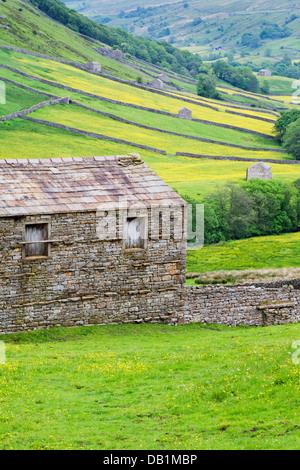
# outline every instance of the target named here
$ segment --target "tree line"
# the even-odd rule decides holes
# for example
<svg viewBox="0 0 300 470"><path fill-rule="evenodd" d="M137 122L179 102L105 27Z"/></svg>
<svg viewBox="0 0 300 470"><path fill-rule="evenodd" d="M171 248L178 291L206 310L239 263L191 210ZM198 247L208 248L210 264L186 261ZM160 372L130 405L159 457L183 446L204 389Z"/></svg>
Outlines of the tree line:
<svg viewBox="0 0 300 470"><path fill-rule="evenodd" d="M204 224L205 244L209 245L231 240L235 240L258 236L274 235L299 231L300 227L300 180L296 180L293 184L281 182L260 180L255 178L240 186L236 184L230 184L218 189L214 193L207 196L202 200L204 204ZM190 203L197 203L187 196L183 197Z"/></svg>
<svg viewBox="0 0 300 470"><path fill-rule="evenodd" d="M276 120L273 131L275 135L276 140L283 145L287 152L291 154L295 159L300 160L300 110L296 109L291 109L291 110L282 112L279 118Z"/></svg>
<svg viewBox="0 0 300 470"><path fill-rule="evenodd" d="M223 60L218 60L210 67L206 64L202 65L199 70L197 89L197 94L209 98L218 99L222 99L222 95L216 90L216 79L218 78L240 89L254 93L260 92L259 83L257 78L249 67L243 66L238 66L236 67Z"/></svg>

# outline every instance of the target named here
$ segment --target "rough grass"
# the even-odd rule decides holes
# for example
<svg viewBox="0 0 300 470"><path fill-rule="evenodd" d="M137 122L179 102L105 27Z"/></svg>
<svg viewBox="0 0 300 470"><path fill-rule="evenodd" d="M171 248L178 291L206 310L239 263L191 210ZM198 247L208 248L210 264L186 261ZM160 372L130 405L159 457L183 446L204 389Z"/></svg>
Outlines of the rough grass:
<svg viewBox="0 0 300 470"><path fill-rule="evenodd" d="M0 44L6 46L17 47L32 51L49 56L76 62L85 63L92 60L100 62L104 71L115 74L122 78L135 80L137 75L143 76L144 80L147 76L131 67L98 54L93 47L102 47L98 42L88 40L79 34L56 22L54 22L32 6L20 0L11 0L0 3L0 14L6 17L1 19L1 24L10 28L10 31L0 27ZM33 57L33 61L38 59Z"/></svg>
<svg viewBox="0 0 300 470"><path fill-rule="evenodd" d="M237 283L242 284L252 282L266 282L278 280L286 280L300 278L300 268L281 268L277 269L255 269L237 270L227 271L223 270L217 271L210 271L206 273L187 273L187 285L212 284L226 284Z"/></svg>
<svg viewBox="0 0 300 470"><path fill-rule="evenodd" d="M6 346L7 363L0 366L1 399L0 428L1 449L148 449L294 449L298 447L300 435L299 418L299 389L300 367L292 362L293 342L299 339L300 324L260 328L211 326L202 327L199 323L184 326L172 327L161 325L117 325L71 328L59 328L1 336Z"/></svg>

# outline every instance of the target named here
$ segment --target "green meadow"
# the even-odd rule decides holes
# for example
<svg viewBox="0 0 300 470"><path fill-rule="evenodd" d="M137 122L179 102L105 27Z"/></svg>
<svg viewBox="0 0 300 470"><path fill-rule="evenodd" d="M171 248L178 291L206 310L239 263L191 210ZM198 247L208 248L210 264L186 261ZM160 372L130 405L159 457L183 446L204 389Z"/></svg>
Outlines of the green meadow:
<svg viewBox="0 0 300 470"><path fill-rule="evenodd" d="M72 133L61 129L57 129L21 119L17 119L0 123L0 158L46 158L80 156L86 157L132 153L138 153L152 169L183 197L187 196L201 203L204 195L211 193L218 187L231 183L242 183L246 181L246 168L253 162L226 161L203 159L197 159L186 157L167 156L147 151L131 146L93 138ZM292 182L300 178L300 165L272 164L273 179ZM99 128L98 132L104 132L103 128Z"/></svg>
<svg viewBox="0 0 300 470"><path fill-rule="evenodd" d="M143 145L147 145L165 151L169 154L175 155L176 152L181 151L197 154L231 156L247 157L261 159L259 158L285 159L287 155L270 151L252 150L248 150L226 146L215 143L209 143L163 133L138 127L130 124L125 124L105 116L99 115L72 105L58 105L40 109L31 113L31 117L62 124L71 127L91 132L103 134L111 137L115 137Z"/></svg>
<svg viewBox="0 0 300 470"><path fill-rule="evenodd" d="M300 367L292 361L297 355L292 343L299 339L300 325L294 324L262 328L191 324L177 327L161 325L115 325L69 328L58 328L0 336L6 347L6 363L0 366L1 403L0 426L0 445L3 450L97 449L102 450L184 450L211 449L242 450L297 449L300 443L299 410L299 389Z"/></svg>
<svg viewBox="0 0 300 470"><path fill-rule="evenodd" d="M204 246L201 250L189 251L188 255L187 272L199 272L218 271L222 270L227 271L253 269L271 269L295 267L300 267L300 232L280 235L257 237L227 242L212 246Z"/></svg>
<svg viewBox="0 0 300 470"><path fill-rule="evenodd" d="M4 57L3 62L7 61L12 67L28 74L90 93L91 93L115 100L144 106L168 112L177 114L179 109L184 106L188 106L193 113L193 117L219 123L227 124L249 129L272 136L273 122L267 122L255 119L249 116L260 116L266 118L266 114L260 114L258 110L242 110L247 116L238 116L226 113L226 107L220 107L219 111L203 106L206 104L203 100L202 106L200 100L195 99L195 103L187 103L182 101L180 96L170 92L168 96L163 96L159 94L150 92L146 89L135 88L128 84L118 83L106 78L88 73L71 66L40 58L35 58L16 53L10 53L9 58L5 57L6 50L0 53L0 57ZM12 73L4 69L0 69L0 75L10 78ZM68 94L70 92L57 88L56 92L59 96ZM15 80L26 85L25 78L20 76ZM275 122L276 117L271 115L267 115L268 118ZM39 82L35 81L33 88L37 88ZM217 102L213 102L214 106L218 107Z"/></svg>
<svg viewBox="0 0 300 470"><path fill-rule="evenodd" d="M259 147L279 149L278 143L271 139L261 136L244 132L203 123L179 119L143 110L120 105L95 99L73 92L58 89L52 86L40 83L17 75L12 72L0 69L0 75L4 76L9 79L30 87L37 90L57 96L70 96L75 101L99 111L109 113L132 122L160 129L222 142L230 144L231 143L247 147ZM28 107L38 102L48 100L46 96L28 92L6 82L7 95L12 97L11 104L8 100L6 105L0 105L0 112L2 115ZM16 89L19 90L17 96L20 95L20 101L13 102L13 97ZM75 113L87 113L74 106L72 108ZM276 154L274 158L286 158L286 154ZM26 95L30 96L32 100L25 101ZM24 92L24 102L22 98Z"/></svg>

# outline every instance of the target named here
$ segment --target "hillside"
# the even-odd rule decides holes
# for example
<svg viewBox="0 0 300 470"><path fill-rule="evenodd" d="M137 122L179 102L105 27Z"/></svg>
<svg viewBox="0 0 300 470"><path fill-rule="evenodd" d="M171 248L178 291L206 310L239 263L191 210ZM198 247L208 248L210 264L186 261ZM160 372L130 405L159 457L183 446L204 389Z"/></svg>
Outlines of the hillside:
<svg viewBox="0 0 300 470"><path fill-rule="evenodd" d="M173 188L184 198L201 203L205 196L230 183L241 185L246 182L246 170L249 165L262 160L271 163L274 181L291 183L300 178L300 168L276 141L273 136L273 126L282 109L288 109L290 101L287 84L290 80L272 76L269 80L278 96L249 93L230 86L219 80L217 89L223 93L223 101L202 98L196 94L196 81L165 69L168 80L161 91L152 87L151 82L163 69L149 63L132 58L114 58L112 50L100 43L90 40L52 20L32 6L20 0L11 0L0 4L0 14L10 29L2 28L0 32L0 80L6 85L6 104L0 104L0 115L5 116L22 110L26 111L10 119L2 118L0 125L0 158L84 157L138 152L147 163ZM89 60L99 61L103 67L101 73L90 73L85 68L85 63ZM178 119L178 111L187 106L192 112L192 120ZM69 104L56 103L50 106L43 102L60 97L70 97ZM290 262L288 256L280 266ZM22 27L16 27L22 22ZM41 103L38 107L30 108Z"/></svg>
<svg viewBox="0 0 300 470"><path fill-rule="evenodd" d="M154 0L149 7L139 0L102 2L91 0L65 0L66 4L100 23L104 23L110 26L118 26L134 34L155 39L163 39L179 47L185 47L191 51L206 54L217 51L249 54L259 60L263 60L266 49L272 49L270 54L273 58L282 56L286 52L295 58L300 59L300 49L298 37L300 21L300 7L292 0L270 2L269 0L250 2L239 2L232 0L225 3L217 0L208 3L201 0L178 1L173 3L170 9L170 2L159 0Z"/></svg>

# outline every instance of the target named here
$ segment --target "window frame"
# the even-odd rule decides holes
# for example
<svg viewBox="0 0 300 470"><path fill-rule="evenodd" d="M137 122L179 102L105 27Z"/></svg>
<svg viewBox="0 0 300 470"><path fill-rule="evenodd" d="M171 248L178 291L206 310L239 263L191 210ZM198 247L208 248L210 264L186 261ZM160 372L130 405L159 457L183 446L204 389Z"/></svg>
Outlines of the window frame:
<svg viewBox="0 0 300 470"><path fill-rule="evenodd" d="M148 217L145 215L138 215L128 216L128 214L125 218L124 228L123 247L126 251L144 250L147 248L148 232ZM141 244L138 246L128 246L127 243L127 223L129 219L139 219L141 223L141 238L140 236Z"/></svg>
<svg viewBox="0 0 300 470"><path fill-rule="evenodd" d="M23 234L23 238L24 242L23 243L22 258L24 261L37 260L41 259L40 260L49 258L51 253L51 245L50 241L51 235L51 226L50 221L48 221L37 219L39 220L29 221L24 223ZM26 248L30 243L26 242L26 229L28 226L32 226L33 225L42 225L46 226L47 234L47 240L42 244L45 244L46 248L46 255L29 256L26 255ZM37 243L39 242L32 242L32 244Z"/></svg>

